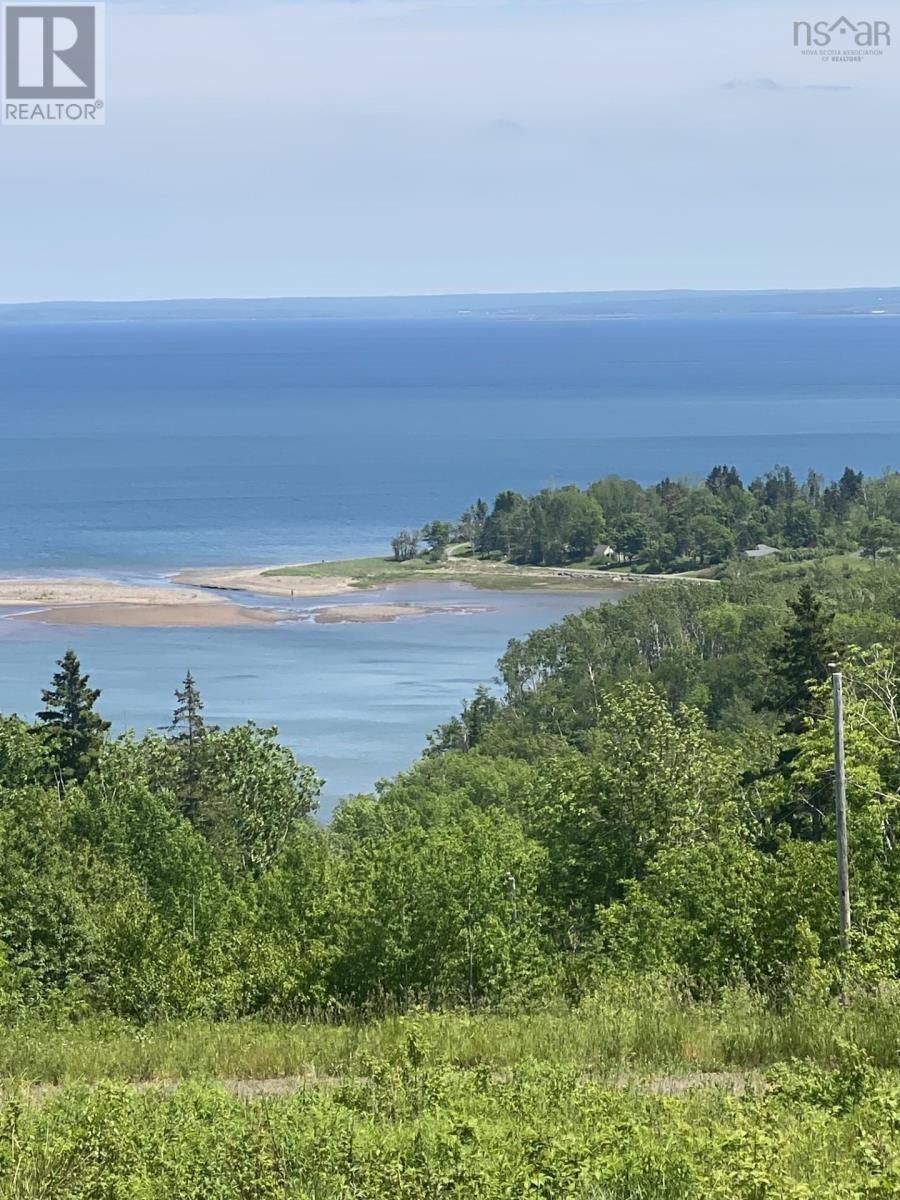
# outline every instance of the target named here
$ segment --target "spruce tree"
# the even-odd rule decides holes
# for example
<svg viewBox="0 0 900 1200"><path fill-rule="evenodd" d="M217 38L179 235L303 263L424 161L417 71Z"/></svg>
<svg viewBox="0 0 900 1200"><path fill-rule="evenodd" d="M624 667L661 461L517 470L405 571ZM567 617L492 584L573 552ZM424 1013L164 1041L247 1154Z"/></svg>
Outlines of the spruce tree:
<svg viewBox="0 0 900 1200"><path fill-rule="evenodd" d="M788 603L793 617L786 626L780 643L775 647L768 707L783 713L782 733L795 736L803 732L811 718L823 716L816 709L813 690L816 684L826 681L829 673L828 665L834 653L832 637L832 615L827 612L809 584L802 584L794 600ZM823 777L814 794L803 793L794 788L787 788L785 801L772 813L774 826L786 823L790 826L792 837L817 841L823 837L825 812L831 781ZM786 778L792 774L799 750L797 737L789 737L779 753L776 770Z"/></svg>
<svg viewBox="0 0 900 1200"><path fill-rule="evenodd" d="M803 584L794 600L788 602L792 617L785 629L781 643L776 649L772 672L773 678L772 706L785 714L785 732L800 732L813 710L813 685L824 681L828 675L828 664L834 653L831 629L833 618L826 611L809 584Z"/></svg>
<svg viewBox="0 0 900 1200"><path fill-rule="evenodd" d="M178 770L177 789L182 812L194 825L198 821L201 795L203 740L212 727L207 726L202 714L204 705L192 673L188 670L181 689L175 691L176 705L169 731L171 740L177 748L179 764Z"/></svg>
<svg viewBox="0 0 900 1200"><path fill-rule="evenodd" d="M176 704L170 729L175 740L183 740L191 744L204 733L205 724L202 712L204 705L195 681L189 669L184 679L182 688L175 691Z"/></svg>
<svg viewBox="0 0 900 1200"><path fill-rule="evenodd" d="M36 715L42 723L51 745L54 765L64 779L83 780L97 759L110 724L94 711L94 705L101 694L99 689L89 687L89 674L82 675L80 662L73 649L68 649L58 662L59 670L54 674L51 687L42 691L42 701L46 707Z"/></svg>

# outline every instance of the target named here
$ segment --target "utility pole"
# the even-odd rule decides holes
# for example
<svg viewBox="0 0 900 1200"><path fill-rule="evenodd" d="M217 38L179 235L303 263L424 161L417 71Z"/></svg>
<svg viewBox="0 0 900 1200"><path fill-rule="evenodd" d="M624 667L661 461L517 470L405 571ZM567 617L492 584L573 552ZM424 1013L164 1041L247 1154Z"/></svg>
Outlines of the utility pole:
<svg viewBox="0 0 900 1200"><path fill-rule="evenodd" d="M834 737L835 801L838 884L839 926L841 947L843 954L848 950L851 921L849 891L846 795L842 676L836 663L828 663L832 674Z"/></svg>

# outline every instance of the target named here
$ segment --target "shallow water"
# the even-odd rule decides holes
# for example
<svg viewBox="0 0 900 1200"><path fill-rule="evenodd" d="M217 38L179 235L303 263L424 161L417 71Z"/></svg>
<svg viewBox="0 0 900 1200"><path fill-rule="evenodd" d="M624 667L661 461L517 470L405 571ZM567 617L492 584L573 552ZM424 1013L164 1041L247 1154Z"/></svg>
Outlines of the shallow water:
<svg viewBox="0 0 900 1200"><path fill-rule="evenodd" d="M202 688L208 720L224 725L248 719L278 726L284 739L327 780L322 809L327 813L339 796L370 788L378 778L392 775L412 761L425 744L426 734L458 709L477 683L492 683L496 662L508 640L596 602L614 600L619 593L612 589L592 597L581 594L482 592L463 585L439 584L392 587L333 599L340 603L419 600L439 604L469 604L489 611L409 617L390 623L351 623L328 625L305 622L225 629L107 629L82 626L71 628L0 619L0 709L31 717L38 706L40 689L49 681L56 659L72 644L103 695L98 706L117 730L165 726L173 709L173 691L189 668ZM328 597L294 604L298 608L330 603ZM268 601L286 609L290 601Z"/></svg>

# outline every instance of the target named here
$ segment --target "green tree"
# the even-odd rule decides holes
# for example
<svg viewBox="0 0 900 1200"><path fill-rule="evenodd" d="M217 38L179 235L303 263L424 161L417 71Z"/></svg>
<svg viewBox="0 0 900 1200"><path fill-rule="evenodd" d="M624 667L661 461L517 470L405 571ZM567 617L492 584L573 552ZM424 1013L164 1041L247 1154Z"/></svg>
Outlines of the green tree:
<svg viewBox="0 0 900 1200"><path fill-rule="evenodd" d="M460 518L458 532L462 541L470 543L475 554L481 553L483 546L483 540L485 527L488 516L488 507L484 500L479 498L476 503L467 508Z"/></svg>
<svg viewBox="0 0 900 1200"><path fill-rule="evenodd" d="M197 824L223 864L234 874L260 875L275 859L300 823L315 809L321 784L312 768L298 763L290 749L276 741L276 728L262 728L251 722L206 736L203 757L203 798Z"/></svg>
<svg viewBox="0 0 900 1200"><path fill-rule="evenodd" d="M452 750L471 750L480 744L491 722L501 709L501 702L483 685L477 688L473 698L464 702L461 714L442 725L433 733L428 736L428 747L425 752L428 756Z"/></svg>
<svg viewBox="0 0 900 1200"><path fill-rule="evenodd" d="M36 715L45 728L54 766L64 779L82 780L96 761L110 724L94 711L94 705L101 694L99 689L89 687L89 675L81 675L81 665L73 649L69 649L58 662L59 670L54 674L51 687L42 691L42 699L46 708Z"/></svg>
<svg viewBox="0 0 900 1200"><path fill-rule="evenodd" d="M527 990L546 968L542 952L543 911L537 881L546 867L544 852L524 835L517 819L497 809L482 811L458 797L436 796L414 809L404 808L395 820L372 837L356 841L340 838L340 851L347 864L347 952L335 969L335 987L342 1001L358 1004L385 995L404 1004L415 1000L474 1006Z"/></svg>
<svg viewBox="0 0 900 1200"><path fill-rule="evenodd" d="M452 538L453 528L448 522L435 519L421 529L421 537L433 558L438 558L442 557Z"/></svg>
<svg viewBox="0 0 900 1200"><path fill-rule="evenodd" d="M548 849L554 913L584 935L590 926L596 907L620 897L623 881L642 877L648 863L664 848L712 840L736 824L739 768L735 755L714 745L699 713L684 706L673 712L653 687L629 683L601 697L598 723L586 754L559 753L544 761L537 788L527 801L526 831Z"/></svg>
<svg viewBox="0 0 900 1200"><path fill-rule="evenodd" d="M864 477L862 472L857 472L848 466L844 471L837 485L841 498L848 502L855 502L862 497L864 490Z"/></svg>
<svg viewBox="0 0 900 1200"><path fill-rule="evenodd" d="M634 480L624 479L615 475L610 475L596 481L589 485L587 492L599 505L607 521L611 524L630 514L640 510L644 495L641 485Z"/></svg>
<svg viewBox="0 0 900 1200"><path fill-rule="evenodd" d="M808 502L798 499L788 504L785 511L783 529L785 542L791 546L809 546L815 543L818 530L818 524L814 508Z"/></svg>
<svg viewBox="0 0 900 1200"><path fill-rule="evenodd" d="M872 559L876 559L881 551L888 548L896 548L900 543L900 527L884 517L879 517L874 520L866 522L859 529L858 538L863 555Z"/></svg>
<svg viewBox="0 0 900 1200"><path fill-rule="evenodd" d="M181 689L175 691L176 704L169 730L169 740L176 749L181 768L177 788L179 801L182 812L196 826L201 802L200 792L203 770L203 754L205 739L208 729L203 716L204 705L195 680L188 669Z"/></svg>
<svg viewBox="0 0 900 1200"><path fill-rule="evenodd" d="M705 482L707 489L715 493L725 492L732 488L742 489L743 487L739 474L734 466L716 465L709 473Z"/></svg>
<svg viewBox="0 0 900 1200"><path fill-rule="evenodd" d="M610 533L610 541L615 550L631 562L638 558L650 540L650 530L646 519L641 513L629 513L620 518L612 525Z"/></svg>
<svg viewBox="0 0 900 1200"><path fill-rule="evenodd" d="M769 705L785 715L785 731L796 733L802 729L807 718L813 713L816 685L827 679L829 662L833 656L832 618L809 584L803 583L793 600L788 601L791 618L785 628L780 644L774 648L771 663L772 684Z"/></svg>
<svg viewBox="0 0 900 1200"><path fill-rule="evenodd" d="M700 513L692 522L689 535L694 555L701 564L708 562L719 562L726 558L734 549L735 541L734 536L728 528L711 516Z"/></svg>
<svg viewBox="0 0 900 1200"><path fill-rule="evenodd" d="M852 964L871 979L896 974L900 965L900 921L896 918L900 895L900 764L896 751L900 740L900 671L893 649L877 645L865 651L851 647L843 657L846 781L848 813L851 889L855 930L859 931L853 945ZM823 713L799 735L792 773L772 781L780 806L805 814L805 824L796 831L802 839L821 841L822 879L823 911L816 925L822 944L836 957L838 944L834 905L834 868L833 742L830 715L830 685L826 680L816 688L817 707Z"/></svg>

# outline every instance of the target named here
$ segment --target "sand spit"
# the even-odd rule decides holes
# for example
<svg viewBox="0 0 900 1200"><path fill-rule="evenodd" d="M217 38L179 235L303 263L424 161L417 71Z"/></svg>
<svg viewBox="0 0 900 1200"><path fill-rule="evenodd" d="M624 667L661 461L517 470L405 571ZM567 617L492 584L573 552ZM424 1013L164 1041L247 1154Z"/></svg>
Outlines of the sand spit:
<svg viewBox="0 0 900 1200"><path fill-rule="evenodd" d="M0 606L37 605L41 606L114 604L121 605L176 605L183 608L192 605L208 606L220 602L201 590L175 589L164 584L143 586L90 577L72 577L68 578L0 578Z"/></svg>
<svg viewBox="0 0 900 1200"><path fill-rule="evenodd" d="M302 619L304 614L286 614L274 609L256 608L208 600L204 603L152 603L126 602L70 605L60 604L49 608L13 614L9 619L33 621L53 625L84 625L105 627L160 628L214 628L276 623L280 621Z"/></svg>
<svg viewBox="0 0 900 1200"><path fill-rule="evenodd" d="M404 617L455 614L463 615L478 612L488 612L493 610L488 606L456 605L434 605L411 603L373 603L336 605L313 610L313 620L319 624L391 622Z"/></svg>
<svg viewBox="0 0 900 1200"><path fill-rule="evenodd" d="M287 567L260 566L248 568L193 568L180 571L171 577L174 584L217 590L236 590L270 596L303 598L338 594L359 591L353 585L353 576L313 577L290 575L279 575L278 571Z"/></svg>

